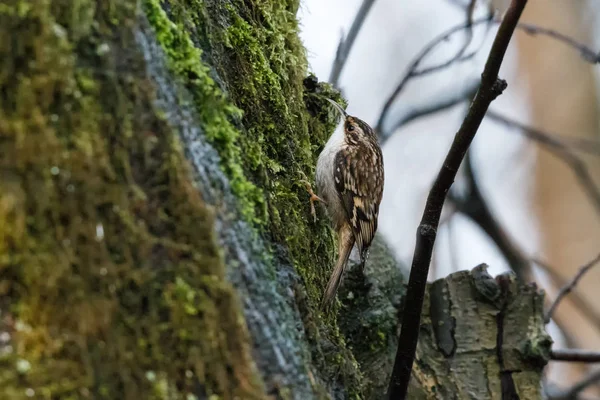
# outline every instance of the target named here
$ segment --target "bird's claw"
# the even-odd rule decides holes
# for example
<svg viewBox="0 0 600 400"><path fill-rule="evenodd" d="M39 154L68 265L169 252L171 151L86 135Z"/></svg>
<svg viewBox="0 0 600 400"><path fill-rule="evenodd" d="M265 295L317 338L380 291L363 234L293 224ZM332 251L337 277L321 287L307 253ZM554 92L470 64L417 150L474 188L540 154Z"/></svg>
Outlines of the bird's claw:
<svg viewBox="0 0 600 400"><path fill-rule="evenodd" d="M316 211L314 204L315 201L319 201L323 203L323 204L327 204L324 200L314 193L312 186L306 179L301 179L300 182L304 184L308 193L309 193L310 197L309 202L310 200L311 214L313 217L313 221L316 223L317 220Z"/></svg>

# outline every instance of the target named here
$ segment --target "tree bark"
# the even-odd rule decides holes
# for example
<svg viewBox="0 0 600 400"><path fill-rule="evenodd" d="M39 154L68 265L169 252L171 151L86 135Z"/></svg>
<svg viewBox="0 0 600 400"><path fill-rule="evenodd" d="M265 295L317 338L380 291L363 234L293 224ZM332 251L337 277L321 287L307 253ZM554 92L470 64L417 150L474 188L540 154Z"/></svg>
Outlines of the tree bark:
<svg viewBox="0 0 600 400"><path fill-rule="evenodd" d="M9 0L0 5L0 320L0 397L14 399L213 399L379 399L384 392L394 356L403 291L401 268L380 238L374 243L365 278L352 268L333 314L324 315L317 307L334 258L334 240L324 213L313 225L301 174L312 176L317 155L335 126L324 96L343 101L336 92L308 75L304 51L297 34L297 1L89 0ZM502 377L508 374L522 398L535 398L547 345L538 313L542 295L507 278L497 298L486 300L491 280L460 273L433 284L426 309L413 388L415 396L434 396L432 391L458 399L469 388L499 399ZM502 324L503 369L498 364L496 334L499 320ZM437 292L448 289L447 300Z"/></svg>
<svg viewBox="0 0 600 400"><path fill-rule="evenodd" d="M543 368L547 362L552 341L544 329L543 316L543 293L534 285L519 284L513 274L500 275L494 279L486 272L487 266L483 264L471 270L455 273L446 278L435 281L429 287L424 309L424 320L422 325L415 369L413 373L413 387L408 398L423 399L439 398L448 399L542 399L540 380Z"/></svg>

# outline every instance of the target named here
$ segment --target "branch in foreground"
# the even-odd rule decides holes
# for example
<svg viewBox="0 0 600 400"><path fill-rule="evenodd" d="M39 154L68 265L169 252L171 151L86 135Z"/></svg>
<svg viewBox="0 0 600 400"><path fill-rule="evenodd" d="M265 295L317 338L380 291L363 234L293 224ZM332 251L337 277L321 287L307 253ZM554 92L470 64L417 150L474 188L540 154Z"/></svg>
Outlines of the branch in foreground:
<svg viewBox="0 0 600 400"><path fill-rule="evenodd" d="M462 161L492 101L503 92L507 85L505 81L499 79L498 74L512 36L528 0L513 0L498 30L482 75L481 84L462 125L457 133L442 167L429 194L422 219L417 231L417 240L408 284L396 357L388 392L389 399L405 399L410 379L418 340L421 315L429 267L441 213L446 195L452 184Z"/></svg>
<svg viewBox="0 0 600 400"><path fill-rule="evenodd" d="M600 253L592 260L580 268L578 272L572 279L570 282L561 288L556 298L548 310L545 316L546 323L550 322L550 320L555 310L558 306L564 297L570 293L574 288L582 277L590 270L596 265L600 262Z"/></svg>
<svg viewBox="0 0 600 400"><path fill-rule="evenodd" d="M550 355L550 359L556 361L573 362L596 363L600 363L600 352L596 351L592 351L576 349L565 349L561 350L551 350Z"/></svg>
<svg viewBox="0 0 600 400"><path fill-rule="evenodd" d="M333 86L337 88L342 71L345 65L350 52L366 18L376 0L363 0L361 5L346 37L342 37L338 46L335 59L332 68L329 79L329 81Z"/></svg>

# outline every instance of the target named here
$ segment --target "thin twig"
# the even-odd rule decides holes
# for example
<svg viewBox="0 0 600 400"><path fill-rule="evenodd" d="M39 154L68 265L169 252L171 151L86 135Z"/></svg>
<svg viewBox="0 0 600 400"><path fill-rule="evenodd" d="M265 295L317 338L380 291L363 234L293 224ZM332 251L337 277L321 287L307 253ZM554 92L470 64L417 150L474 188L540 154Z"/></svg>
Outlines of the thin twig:
<svg viewBox="0 0 600 400"><path fill-rule="evenodd" d="M486 22L491 23L498 23L502 21L491 16L473 20L471 25L468 21L447 30L427 44L411 63L407 71L393 93L387 100L380 114L377 125L377 130L382 138L391 135L401 124L398 123L388 124L393 128L384 130L384 123L393 104L409 81L416 76L423 75L423 71L417 71L418 67L425 57L440 44L445 42L453 35L466 29L471 29L472 27ZM516 28L530 35L543 35L560 42L578 51L584 60L591 63L600 63L600 52L595 52L587 46L566 35L548 28L541 27L527 23L519 23ZM460 51L458 57L454 57L450 60L438 66L427 68L424 72L434 72L449 66L456 62L464 61ZM435 112L448 107L443 107L439 108L430 106L431 112ZM418 115L419 117L428 114L423 112ZM457 95L456 98L464 98L464 95Z"/></svg>
<svg viewBox="0 0 600 400"><path fill-rule="evenodd" d="M554 361L574 362L593 363L600 363L600 351L592 351L577 349L563 349L561 350L551 350L550 355L550 359Z"/></svg>
<svg viewBox="0 0 600 400"><path fill-rule="evenodd" d="M569 137L547 132L527 126L497 112L490 109L486 116L496 121L523 131L526 137L547 147L556 148L564 147L574 151L600 156L600 141L596 139L592 139L584 137Z"/></svg>
<svg viewBox="0 0 600 400"><path fill-rule="evenodd" d="M576 309L588 320L595 325L596 329L600 332L600 314L598 314L590 303L577 292L571 292L570 299L573 303ZM559 288L567 285L567 280L557 273L555 268L551 267L548 263L537 258L533 258L531 261L543 269L550 277L555 287ZM554 317L555 322L557 322L556 317Z"/></svg>
<svg viewBox="0 0 600 400"><path fill-rule="evenodd" d="M498 74L512 36L528 0L512 0L495 38L482 74L481 85L457 134L428 196L422 219L417 231L417 239L405 300L405 305L402 315L402 326L394 365L388 390L388 399L405 400L409 383L419 335L421 314L430 262L441 213L446 196L455 178L461 163L492 101L506 89L506 82L498 78Z"/></svg>
<svg viewBox="0 0 600 400"><path fill-rule="evenodd" d="M599 369L592 372L585 378L570 388L556 393L549 393L549 398L553 400L566 400L579 399L578 395L586 389L591 386L600 382L600 369Z"/></svg>
<svg viewBox="0 0 600 400"><path fill-rule="evenodd" d="M518 245L514 242L495 217L482 193L475 175L470 152L468 152L464 162L464 168L467 190L464 195L459 195L451 191L448 195L448 200L454 206L456 211L466 216L474 223L481 228L496 246L505 259L512 270L523 276L529 274L531 262L535 264L548 273L555 287L561 287L567 285L566 280L559 275L555 270L545 262L536 258L530 259ZM576 291L570 296L578 311L600 331L600 315L595 312L593 307L581 296ZM562 329L565 335L566 330ZM563 325L556 321L559 325Z"/></svg>
<svg viewBox="0 0 600 400"><path fill-rule="evenodd" d="M471 29L475 26L493 21L492 15L472 21L467 21L448 30L439 35L426 45L412 61L402 79L384 105L377 123L377 130L381 136L389 136L389 132L384 130L384 122L392 105L409 81L416 76L419 76L445 68L458 61L464 61L461 57L464 52L463 46L456 55L449 60L443 63L427 69L428 72L419 72L418 68L423 61L439 44L444 43L457 32L461 32L466 29Z"/></svg>
<svg viewBox="0 0 600 400"><path fill-rule="evenodd" d="M329 79L329 81L334 87L338 88L339 79L355 41L371 8L375 2L375 0L363 0L363 1L354 19L347 36L346 37L342 36L336 52L336 56L332 68Z"/></svg>
<svg viewBox="0 0 600 400"><path fill-rule="evenodd" d="M545 315L545 321L547 324L550 320L555 310L563 299L566 296L573 290L583 276L596 265L600 262L600 254L580 268L577 274L572 278L570 282L561 288L557 296L552 304L549 308Z"/></svg>
<svg viewBox="0 0 600 400"><path fill-rule="evenodd" d="M432 102L423 106L405 110L400 116L396 115L396 120L391 128L387 128L379 133L379 137L380 145L383 145L386 141L392 137L391 133L408 123L421 117L433 114L448 109L464 102L474 94L478 88L480 83L480 79L472 79L464 86L460 92L451 92L443 93Z"/></svg>
<svg viewBox="0 0 600 400"><path fill-rule="evenodd" d="M474 15L475 8L476 6L477 0L471 0L466 10L467 14L467 21L472 24Z"/></svg>
<svg viewBox="0 0 600 400"><path fill-rule="evenodd" d="M595 64L600 63L600 52L593 51L588 47L578 42L574 39L568 36L554 30L527 23L520 23L518 28L528 34L533 36L540 35L546 36L563 43L572 48L578 50L582 58L586 61Z"/></svg>
<svg viewBox="0 0 600 400"><path fill-rule="evenodd" d="M561 159L572 169L582 188L600 215L600 190L597 186L588 168L581 158L572 150L557 139L555 135L550 135L546 133L515 121L490 110L486 116L490 119L521 131L525 136L537 142L542 145L548 150Z"/></svg>

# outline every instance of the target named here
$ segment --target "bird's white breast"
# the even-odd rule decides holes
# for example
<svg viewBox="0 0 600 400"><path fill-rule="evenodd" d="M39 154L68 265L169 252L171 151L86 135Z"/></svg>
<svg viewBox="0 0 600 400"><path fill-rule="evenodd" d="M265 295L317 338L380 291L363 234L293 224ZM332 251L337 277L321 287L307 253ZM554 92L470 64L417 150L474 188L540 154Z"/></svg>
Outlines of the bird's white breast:
<svg viewBox="0 0 600 400"><path fill-rule="evenodd" d="M343 221L344 213L342 206L335 188L334 175L334 163L336 155L343 145L345 140L342 126L339 126L330 137L318 158L316 170L316 178L317 192L327 203L328 212L335 225L339 224Z"/></svg>

